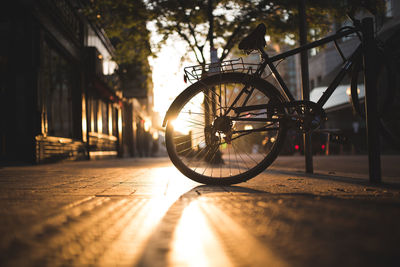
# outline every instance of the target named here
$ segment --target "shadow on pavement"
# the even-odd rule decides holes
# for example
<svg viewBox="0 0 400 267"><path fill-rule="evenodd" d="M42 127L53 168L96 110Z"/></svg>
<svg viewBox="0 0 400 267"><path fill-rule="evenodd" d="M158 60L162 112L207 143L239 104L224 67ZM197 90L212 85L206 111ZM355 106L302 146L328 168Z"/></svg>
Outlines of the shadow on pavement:
<svg viewBox="0 0 400 267"><path fill-rule="evenodd" d="M382 183L378 184L371 183L365 178L355 178L333 175L329 175L318 173L310 174L298 171L278 170L274 170L268 169L264 172L275 174L280 174L293 176L300 177L305 178L303 177L322 180L329 180L333 181L346 183L350 184L354 184L366 186L371 187L391 189L400 189L400 185L399 183L382 181Z"/></svg>
<svg viewBox="0 0 400 267"><path fill-rule="evenodd" d="M359 226L351 221L347 223L340 219L349 217L356 210L362 211L365 207L372 207L374 211L379 210L381 215L389 215L393 210L399 208L397 203L375 203L338 198L330 196L320 196L304 193L275 193L238 186L216 186L200 185L183 194L170 207L144 246L144 251L140 260L138 266L167 266L170 262L174 247L174 236L186 207L202 196L215 194L216 198L209 201L218 201L220 195L224 203L234 201L243 202L242 193L254 196L253 201L246 196L248 206L242 206L243 217L246 213L256 212L256 208L261 209L256 205L260 203L269 207L279 207L279 212L273 215L274 221L283 226L287 220L286 209L300 211L304 209L304 217L295 217L289 229L293 230L285 239L294 240L297 233L293 225L304 227L308 233L314 233L306 238L326 245L333 250L339 250L344 255L348 248L341 248L344 243L354 249L352 241L361 239L363 231L359 231ZM299 266L306 266L314 261L313 246L303 249L308 253L299 255L293 254L299 249L289 248L283 243L282 247L274 244L282 237L271 235L267 239L270 249L278 254L283 249L290 254L295 255L293 259L287 258L291 263L299 260ZM347 178L318 175L313 175L312 178L321 179L328 179L350 183L364 184L369 185L365 182ZM368 238L372 235L373 245L378 241L387 240L391 234L383 229L369 234ZM331 259L335 254L324 250L321 262L344 263L340 260ZM365 215L364 211L360 213L367 221L375 218L373 222L368 223L368 231L376 228L372 227L380 220L376 216ZM334 245L329 241L331 237L329 232L349 233L350 237L343 235ZM339 222L329 223L321 221L325 216L335 214L344 214L338 218ZM369 261L362 258L364 248L358 250L354 258L364 263ZM390 248L388 261L393 261L394 249ZM304 241L295 241L296 245L304 245ZM192 225L191 231L197 231L196 225ZM388 221L398 221L398 217L396 216ZM224 240L222 242L232 242L233 234L228 241ZM247 225L251 231L256 226ZM393 231L393 235L398 237L398 231ZM220 227L230 229L228 225L223 225ZM345 230L341 228L340 222L344 225ZM388 229L394 229L391 223ZM388 185L377 185L380 187ZM310 217L305 215L311 213ZM331 208L326 211L326 207ZM314 236L315 233L321 234ZM191 240L195 242L199 240Z"/></svg>
<svg viewBox="0 0 400 267"><path fill-rule="evenodd" d="M269 192L244 187L240 186L217 186L205 185L201 185L194 188L188 192L186 193L188 194L193 191L197 193L199 195L210 193L260 193L264 193L262 194L269 193Z"/></svg>

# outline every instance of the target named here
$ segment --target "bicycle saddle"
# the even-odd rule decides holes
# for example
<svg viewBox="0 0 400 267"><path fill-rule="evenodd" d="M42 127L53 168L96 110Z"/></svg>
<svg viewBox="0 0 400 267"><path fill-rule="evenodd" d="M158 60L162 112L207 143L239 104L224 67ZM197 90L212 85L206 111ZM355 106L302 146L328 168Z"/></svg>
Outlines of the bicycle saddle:
<svg viewBox="0 0 400 267"><path fill-rule="evenodd" d="M266 26L262 23L261 23L247 36L239 43L239 49L244 50L250 52L253 50L256 50L260 48L263 48L266 44L264 37L266 33Z"/></svg>

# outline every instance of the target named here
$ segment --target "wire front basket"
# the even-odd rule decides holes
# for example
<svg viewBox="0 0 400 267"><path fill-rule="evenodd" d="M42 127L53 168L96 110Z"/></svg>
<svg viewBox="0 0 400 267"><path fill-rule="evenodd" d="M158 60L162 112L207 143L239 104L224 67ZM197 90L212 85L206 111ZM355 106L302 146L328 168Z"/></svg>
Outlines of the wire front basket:
<svg viewBox="0 0 400 267"><path fill-rule="evenodd" d="M234 59L215 63L211 63L203 65L198 65L186 67L184 69L184 76L185 82L188 81L192 83L196 82L206 77L213 75L224 73L236 72L247 73L251 74L255 72L260 64L250 63L245 63L242 58L238 58Z"/></svg>

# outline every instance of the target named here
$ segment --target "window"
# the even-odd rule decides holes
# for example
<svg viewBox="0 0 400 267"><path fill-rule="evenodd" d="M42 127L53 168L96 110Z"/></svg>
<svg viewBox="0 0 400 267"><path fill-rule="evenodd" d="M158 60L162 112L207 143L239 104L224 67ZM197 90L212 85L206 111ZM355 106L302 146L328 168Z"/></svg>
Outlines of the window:
<svg viewBox="0 0 400 267"><path fill-rule="evenodd" d="M98 122L98 107L97 103L98 101L92 97L90 97L88 101L89 120L89 127L88 131L91 132L97 132L98 126L97 128Z"/></svg>
<svg viewBox="0 0 400 267"><path fill-rule="evenodd" d="M392 0L387 0L385 1L386 3L385 2L386 8L386 17L390 18L393 17L393 9Z"/></svg>
<svg viewBox="0 0 400 267"><path fill-rule="evenodd" d="M76 90L77 76L72 64L71 64L59 53L54 49L45 41L43 43L41 56L42 62L42 66L40 80L40 89L42 94L41 98L44 111L45 133L52 136L73 138L73 123L72 114L73 100L72 93L75 88Z"/></svg>
<svg viewBox="0 0 400 267"><path fill-rule="evenodd" d="M310 34L311 41L315 41L319 39L320 31L316 29L310 29L309 32L309 36ZM310 57L315 56L320 52L321 47L315 47L311 49L310 48L309 53L308 51Z"/></svg>

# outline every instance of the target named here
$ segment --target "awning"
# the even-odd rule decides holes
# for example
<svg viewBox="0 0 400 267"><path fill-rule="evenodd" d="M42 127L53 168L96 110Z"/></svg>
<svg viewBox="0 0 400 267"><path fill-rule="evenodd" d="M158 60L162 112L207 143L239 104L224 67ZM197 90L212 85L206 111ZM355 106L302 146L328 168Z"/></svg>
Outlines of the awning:
<svg viewBox="0 0 400 267"><path fill-rule="evenodd" d="M328 109L332 108L346 104L350 104L350 85L348 84L346 85L339 85L330 97L323 107L324 109ZM317 102L327 88L328 87L317 87L312 90L310 94L310 100L314 102ZM359 91L359 98L364 98L365 95L364 90L364 84L360 84L358 87Z"/></svg>

